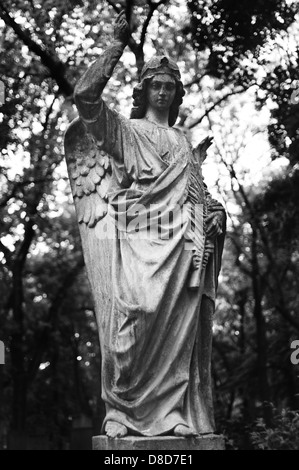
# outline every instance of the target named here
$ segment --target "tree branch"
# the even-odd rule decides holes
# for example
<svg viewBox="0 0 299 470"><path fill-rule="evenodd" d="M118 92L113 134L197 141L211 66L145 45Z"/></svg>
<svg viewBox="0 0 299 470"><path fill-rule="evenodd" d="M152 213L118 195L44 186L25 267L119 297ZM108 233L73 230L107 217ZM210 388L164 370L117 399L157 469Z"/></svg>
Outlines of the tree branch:
<svg viewBox="0 0 299 470"><path fill-rule="evenodd" d="M156 7L151 3L149 3L149 11L146 19L143 25L140 38L140 44L141 48L144 44L147 30L147 29L154 13L157 7Z"/></svg>
<svg viewBox="0 0 299 470"><path fill-rule="evenodd" d="M232 190L235 196L238 194L244 203L249 215L249 220L253 233L255 232L259 234L262 243L264 248L264 252L268 259L272 275L275 282L275 288L273 288L264 276L259 275L267 285L270 291L272 291L273 297L278 296L278 300L275 304L275 307L286 320L294 327L299 330L299 323L288 311L284 304L284 294L281 283L280 268L276 261L275 256L272 252L267 235L266 230L260 222L258 216L255 212L254 207L250 201L244 187L240 181L237 175L233 164L227 163L221 154L220 148L219 153L221 161L227 169L230 175L231 180L235 180L238 185L238 190L235 190L232 186ZM258 269L258 261L256 263ZM210 124L212 128L211 121Z"/></svg>
<svg viewBox="0 0 299 470"><path fill-rule="evenodd" d="M220 104L224 101L231 96L238 94L240 94L248 90L251 87L246 88L243 88L240 90L233 91L228 93L216 101L201 117L187 127L190 129L194 128L196 126L201 123L204 118L208 116L211 111L212 111Z"/></svg>
<svg viewBox="0 0 299 470"><path fill-rule="evenodd" d="M14 266L13 270L19 271L22 272L26 259L28 252L35 234L35 230L33 228L34 223L32 219L28 219L30 220L25 224L24 231L24 237L23 241L19 247L15 256L14 262Z"/></svg>
<svg viewBox="0 0 299 470"><path fill-rule="evenodd" d="M65 177L61 177L57 178L51 177L47 177L43 178L35 179L34 178L25 180L20 182L16 182L10 193L1 199L0 204L0 209L5 207L10 199L11 199L16 196L15 195L18 189L22 189L21 188L32 184L37 185L39 185L50 182L61 181L61 180L68 181L69 179L67 176Z"/></svg>
<svg viewBox="0 0 299 470"><path fill-rule="evenodd" d="M130 23L130 21L132 14L134 0L126 0L125 12L128 23Z"/></svg>
<svg viewBox="0 0 299 470"><path fill-rule="evenodd" d="M44 123L43 122L43 126L44 132L48 126L50 116L53 110L54 104L57 98L57 96L55 95L48 109L47 110Z"/></svg>
<svg viewBox="0 0 299 470"><path fill-rule="evenodd" d="M197 84L201 81L203 77L207 75L207 72L205 72L200 76L198 78L198 76L195 78L190 82L186 84L184 84L184 88L190 88L192 85Z"/></svg>
<svg viewBox="0 0 299 470"><path fill-rule="evenodd" d="M145 40L147 30L151 20L154 13L159 7L160 5L165 4L169 1L167 0L161 0L156 3L154 3L150 0L148 0L149 10L147 17L143 25L141 34L140 39L140 46L143 47Z"/></svg>
<svg viewBox="0 0 299 470"><path fill-rule="evenodd" d="M73 93L73 87L70 83L65 77L64 73L65 69L65 65L58 59L51 56L44 48L34 41L32 39L29 32L23 29L16 23L14 19L3 5L0 5L0 17L2 18L6 25L11 27L15 33L23 42L28 47L30 51L36 54L41 59L41 63L46 67L47 67L50 72L51 77L54 79L59 87L61 93L66 96L71 96Z"/></svg>
<svg viewBox="0 0 299 470"><path fill-rule="evenodd" d="M121 10L121 9L116 6L111 0L107 0L107 2L115 11L115 12L119 14Z"/></svg>
<svg viewBox="0 0 299 470"><path fill-rule="evenodd" d="M15 195L19 185L21 184L17 182L18 183L15 183L12 189L9 194L6 194L0 201L0 208L4 208L7 204L9 200L13 198Z"/></svg>
<svg viewBox="0 0 299 470"><path fill-rule="evenodd" d="M1 240L0 241L0 248L5 258L7 264L9 268L11 264L11 257L13 253L3 244Z"/></svg>

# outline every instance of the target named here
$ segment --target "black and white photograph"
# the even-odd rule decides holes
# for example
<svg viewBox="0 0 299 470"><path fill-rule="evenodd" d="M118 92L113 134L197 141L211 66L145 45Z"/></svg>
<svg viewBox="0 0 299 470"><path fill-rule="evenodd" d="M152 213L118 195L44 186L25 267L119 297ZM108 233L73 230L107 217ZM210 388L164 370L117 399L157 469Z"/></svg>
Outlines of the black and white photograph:
<svg viewBox="0 0 299 470"><path fill-rule="evenodd" d="M138 466L199 465L198 451L299 450L299 2L292 0L0 0L0 450L96 450L98 464Z"/></svg>

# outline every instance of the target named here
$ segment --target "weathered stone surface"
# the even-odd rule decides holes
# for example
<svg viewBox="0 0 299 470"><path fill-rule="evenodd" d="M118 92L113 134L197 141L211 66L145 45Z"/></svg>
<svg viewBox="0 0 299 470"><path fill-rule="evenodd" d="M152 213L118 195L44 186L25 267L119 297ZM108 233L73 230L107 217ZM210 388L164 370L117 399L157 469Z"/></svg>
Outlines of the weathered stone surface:
<svg viewBox="0 0 299 470"><path fill-rule="evenodd" d="M146 451L151 450L158 450L163 451L165 450L182 451L213 450L223 450L225 449L223 436L210 434L205 436L186 438L182 438L169 436L149 437L140 437L132 436L116 439L110 439L105 436L97 436L93 437L93 450L100 450L111 451L117 450L121 451L136 450L142 450Z"/></svg>
<svg viewBox="0 0 299 470"><path fill-rule="evenodd" d="M140 82L133 91L134 102L130 120L110 109L102 98L103 91L126 46L130 34L124 11L115 19L114 40L78 81L73 94L80 117L71 124L65 136L65 152L83 248L84 258L93 296L100 338L102 365L102 394L106 407L104 429L108 437L147 434L153 436L205 434L215 432L211 377L212 324L215 307L216 290L225 233L225 212L223 206L210 195L204 183L201 167L212 139L207 136L194 150L183 130L173 127L184 93L177 65L164 55L154 57L143 69ZM177 450L177 445L219 446L219 437L204 437L188 440L176 437L151 439L127 437L124 441L109 441L109 446L132 445L137 449L150 448Z"/></svg>

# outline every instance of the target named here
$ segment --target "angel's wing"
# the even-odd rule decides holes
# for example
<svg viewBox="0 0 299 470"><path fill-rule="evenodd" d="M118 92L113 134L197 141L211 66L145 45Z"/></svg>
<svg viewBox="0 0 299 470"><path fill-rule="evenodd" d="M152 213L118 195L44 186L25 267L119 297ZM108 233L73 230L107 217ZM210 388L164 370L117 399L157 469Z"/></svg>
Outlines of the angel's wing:
<svg viewBox="0 0 299 470"><path fill-rule="evenodd" d="M89 228L93 228L107 213L107 193L111 172L111 167L109 157L100 147L96 142L91 135L87 133L86 129L79 117L70 124L65 136L65 153L71 185L74 200L79 224L86 224Z"/></svg>
<svg viewBox="0 0 299 470"><path fill-rule="evenodd" d="M103 151L94 139L87 131L80 118L76 118L70 125L66 131L64 144L66 161L77 215L86 268L95 304L96 316L100 327L104 325L106 318L105 312L109 311L111 299L111 240L98 237L97 232L105 222L105 216L107 212L107 193L111 172L110 157ZM100 336L104 329L100 328Z"/></svg>

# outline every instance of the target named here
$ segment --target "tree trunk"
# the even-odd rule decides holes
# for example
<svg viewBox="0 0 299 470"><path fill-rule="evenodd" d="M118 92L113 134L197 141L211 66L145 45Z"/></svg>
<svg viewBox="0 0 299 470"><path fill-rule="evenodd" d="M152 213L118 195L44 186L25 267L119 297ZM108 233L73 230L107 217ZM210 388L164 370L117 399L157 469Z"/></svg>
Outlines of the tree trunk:
<svg viewBox="0 0 299 470"><path fill-rule="evenodd" d="M254 300L254 314L256 326L257 344L257 366L259 386L259 393L263 408L263 413L264 419L267 425L271 424L272 414L270 406L271 397L268 379L267 364L267 349L266 326L265 319L263 313L261 288L260 283L260 277L258 260L257 237L257 232L254 226L252 228L252 281Z"/></svg>

